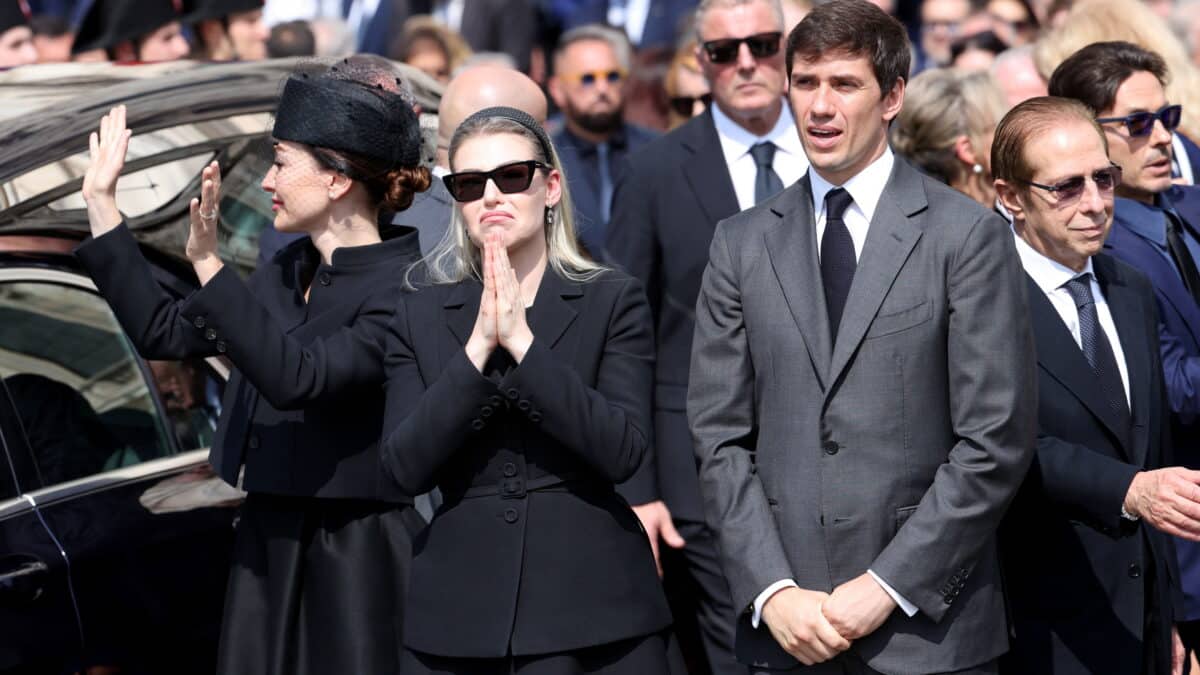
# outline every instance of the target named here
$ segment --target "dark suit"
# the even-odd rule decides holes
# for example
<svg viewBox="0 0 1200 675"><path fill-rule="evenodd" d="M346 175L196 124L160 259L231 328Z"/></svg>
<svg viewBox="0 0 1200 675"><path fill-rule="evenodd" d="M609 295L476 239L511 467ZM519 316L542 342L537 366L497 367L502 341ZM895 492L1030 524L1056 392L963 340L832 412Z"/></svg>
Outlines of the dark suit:
<svg viewBox="0 0 1200 675"><path fill-rule="evenodd" d="M654 393L655 453L620 490L633 505L661 499L666 503L688 543L683 552L683 569L665 569L665 581L685 571L699 585L700 593L688 592L688 603L696 595L699 623L709 660L716 673L741 672L732 655L734 610L720 568L712 535L705 523L686 412L686 401L695 307L715 223L740 211L738 202L710 110L647 144L630 158L615 189L607 242L609 258L644 283L653 314L657 356Z"/></svg>
<svg viewBox="0 0 1200 675"><path fill-rule="evenodd" d="M1133 434L1114 426L1113 413L1101 394L1101 384L1059 314L1038 285L1027 278L1030 311L1036 343L1038 370L1038 447L1035 461L1001 528L1001 546L1015 639L1002 667L1006 673L1071 673L1143 673L1144 649L1153 648L1157 660L1154 675L1169 673L1172 590L1178 579L1171 539L1143 523L1122 519L1121 507L1135 472L1164 467L1169 442L1167 405L1158 350L1157 324L1152 287L1132 268L1102 253L1092 258L1095 275L1116 326L1128 373ZM1148 617L1153 613L1153 635L1145 634Z"/></svg>
<svg viewBox="0 0 1200 675"><path fill-rule="evenodd" d="M945 673L975 667L997 658L1007 647L1005 612L995 532L1033 457L1036 396L1032 344L1022 277L1009 228L994 214L896 158L867 232L835 341L831 335L818 252L813 196L808 175L773 199L721 222L715 234L699 301L688 404L707 516L716 532L735 607L744 611L770 584L790 578L803 588L826 592L871 570L919 610L912 618L897 609L875 632L857 640L844 655L803 672L838 673L857 662L884 673ZM795 668L798 662L778 645L764 625L754 629L746 610L738 621L737 654L742 662L769 669Z"/></svg>
<svg viewBox="0 0 1200 675"><path fill-rule="evenodd" d="M395 214L392 224L414 228L419 232L420 251L427 255L443 238L449 226L454 202L441 179L435 176L428 190L415 194L411 207Z"/></svg>
<svg viewBox="0 0 1200 675"><path fill-rule="evenodd" d="M528 73L531 53L537 29L535 12L530 0L465 0L459 32L474 51L502 52L513 58L519 70ZM382 0L364 31L359 51L387 56L390 45L406 20L413 15L431 13L434 3L430 0Z"/></svg>
<svg viewBox="0 0 1200 675"><path fill-rule="evenodd" d="M655 633L671 623L647 540L634 513L612 487L633 473L650 442L649 399L653 350L644 295L638 282L613 272L587 283L567 282L548 268L527 318L535 339L519 366L500 348L482 375L463 351L477 318L482 286L474 281L425 287L402 299L391 329L387 360L387 417L383 459L386 472L410 495L438 486L445 500L425 534L414 543L415 562L407 611L423 620L406 624L405 645L418 652L440 656L493 658L562 652Z"/></svg>
<svg viewBox="0 0 1200 675"><path fill-rule="evenodd" d="M638 49L657 48L673 49L686 20L697 4L697 0L650 0L649 13L639 42L635 45ZM609 4L608 0L582 0L566 19L565 26L567 30L583 25L596 23L607 24Z"/></svg>

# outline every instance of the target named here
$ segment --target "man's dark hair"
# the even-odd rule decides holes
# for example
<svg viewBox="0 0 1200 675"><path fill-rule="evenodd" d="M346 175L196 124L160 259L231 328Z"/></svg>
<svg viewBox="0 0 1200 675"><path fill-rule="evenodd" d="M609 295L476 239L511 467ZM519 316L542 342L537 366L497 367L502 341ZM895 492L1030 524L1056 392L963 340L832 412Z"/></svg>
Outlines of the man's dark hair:
<svg viewBox="0 0 1200 675"><path fill-rule="evenodd" d="M1071 55L1056 68L1049 81L1048 90L1050 95L1078 100L1091 109L1095 115L1112 107L1118 90L1122 83L1137 72L1144 71L1153 74L1160 83L1166 85L1168 78L1168 71L1164 60L1156 53L1127 42L1111 41L1090 44Z"/></svg>
<svg viewBox="0 0 1200 675"><path fill-rule="evenodd" d="M826 55L842 54L854 56L865 56L871 62L874 75L885 97L899 81L908 77L911 58L911 49L905 29L897 20L866 0L834 0L825 4L818 5L793 29L787 41L786 62L787 73L790 78L795 60L815 61Z"/></svg>
<svg viewBox="0 0 1200 675"><path fill-rule="evenodd" d="M60 16L51 14L39 14L33 16L29 21L29 25L35 36L45 36L53 38L61 37L68 34L71 29L69 22L64 18Z"/></svg>
<svg viewBox="0 0 1200 675"><path fill-rule="evenodd" d="M277 58L301 56L314 56L316 50L315 39L307 21L292 21L273 26L266 46L268 58Z"/></svg>

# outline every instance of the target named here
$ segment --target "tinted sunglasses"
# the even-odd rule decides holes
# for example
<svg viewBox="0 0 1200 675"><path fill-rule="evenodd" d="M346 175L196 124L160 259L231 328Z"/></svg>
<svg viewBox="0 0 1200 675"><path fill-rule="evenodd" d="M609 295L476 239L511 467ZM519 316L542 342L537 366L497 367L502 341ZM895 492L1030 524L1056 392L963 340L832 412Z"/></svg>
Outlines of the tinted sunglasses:
<svg viewBox="0 0 1200 675"><path fill-rule="evenodd" d="M707 93L697 97L682 96L670 97L669 104L672 110L680 116L688 118L692 117L694 113L696 100L702 102L706 109L711 103L712 97L711 93Z"/></svg>
<svg viewBox="0 0 1200 675"><path fill-rule="evenodd" d="M1028 185L1053 193L1059 205L1067 205L1079 199L1082 195L1086 186L1086 178L1082 176L1074 176L1052 185L1047 185L1025 180L1019 180ZM1091 179L1096 185L1099 192L1103 195L1110 195L1121 182L1122 173L1120 166L1112 165L1107 168L1098 170L1091 175Z"/></svg>
<svg viewBox="0 0 1200 675"><path fill-rule="evenodd" d="M736 61L741 43L746 43L753 57L758 58L765 58L777 54L780 48L781 31L757 34L742 38L732 38L713 40L705 42L701 45L713 64L723 64Z"/></svg>
<svg viewBox="0 0 1200 675"><path fill-rule="evenodd" d="M1159 120L1167 131L1174 131L1179 125L1181 118L1182 106L1177 104L1165 106L1156 112L1140 112L1121 117L1097 118L1096 122L1101 124L1119 122L1124 123L1131 137L1147 136L1152 133L1155 121Z"/></svg>
<svg viewBox="0 0 1200 675"><path fill-rule="evenodd" d="M483 196L488 180L492 181L502 193L509 194L521 192L529 188L537 168L550 170L550 167L536 160L525 160L502 165L490 171L469 171L449 174L442 177L443 182L451 196L459 202L469 202L477 200Z"/></svg>
<svg viewBox="0 0 1200 675"><path fill-rule="evenodd" d="M625 70L616 69L614 70L602 70L560 74L560 77L574 83L579 83L586 87L595 85L598 81L603 80L610 84L614 85L619 83L625 78L626 74Z"/></svg>

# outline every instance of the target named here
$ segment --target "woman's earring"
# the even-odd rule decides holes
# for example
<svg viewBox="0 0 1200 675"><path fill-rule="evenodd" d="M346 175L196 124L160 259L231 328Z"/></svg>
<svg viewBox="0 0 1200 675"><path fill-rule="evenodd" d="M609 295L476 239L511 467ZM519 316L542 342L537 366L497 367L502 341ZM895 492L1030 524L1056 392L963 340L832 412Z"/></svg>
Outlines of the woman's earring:
<svg viewBox="0 0 1200 675"><path fill-rule="evenodd" d="M548 227L552 227L554 223L554 212L550 207L546 207L545 212L545 225Z"/></svg>
<svg viewBox="0 0 1200 675"><path fill-rule="evenodd" d="M977 163L972 166L973 173L978 175L983 173L983 168L981 164Z"/></svg>

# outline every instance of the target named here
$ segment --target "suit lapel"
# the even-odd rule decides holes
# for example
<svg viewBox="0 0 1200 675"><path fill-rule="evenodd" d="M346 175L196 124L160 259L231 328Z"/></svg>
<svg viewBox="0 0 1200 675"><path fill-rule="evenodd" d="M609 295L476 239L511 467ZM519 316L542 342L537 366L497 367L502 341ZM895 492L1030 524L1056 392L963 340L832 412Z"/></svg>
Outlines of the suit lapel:
<svg viewBox="0 0 1200 675"><path fill-rule="evenodd" d="M827 388L826 381L831 355L829 324L817 254L815 223L810 181L807 174L773 203L771 210L782 219L778 224L764 234L765 248L791 314L803 337L815 372L823 391Z"/></svg>
<svg viewBox="0 0 1200 675"><path fill-rule="evenodd" d="M1125 362L1129 380L1132 423L1130 457L1135 464L1143 465L1148 449L1148 434L1150 418L1151 377L1150 372L1152 365L1149 355L1151 349L1157 349L1157 344L1149 346L1141 329L1148 324L1138 294L1129 287L1123 274L1107 256L1095 256L1093 260L1093 267L1116 327Z"/></svg>
<svg viewBox="0 0 1200 675"><path fill-rule="evenodd" d="M565 280L558 276L552 267L547 265L533 305L528 311L527 320L536 339L544 341L547 347L553 348L576 317L578 313L569 300L583 296L583 285Z"/></svg>
<svg viewBox="0 0 1200 675"><path fill-rule="evenodd" d="M450 293L448 298L444 304L444 308L448 310L446 316L447 326L460 344L465 346L473 330L478 315L482 290L482 284L474 279L468 279L456 285Z"/></svg>
<svg viewBox="0 0 1200 675"><path fill-rule="evenodd" d="M878 202L854 276L833 350L829 378L829 382L836 382L854 354L897 276L922 233L908 219L928 207L920 175L897 157L891 177Z"/></svg>
<svg viewBox="0 0 1200 675"><path fill-rule="evenodd" d="M707 217L707 222L711 225L738 212L740 209L715 126L711 109L689 124L688 132L680 141L685 153L692 155L683 162L684 173L697 201Z"/></svg>

